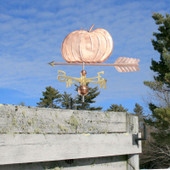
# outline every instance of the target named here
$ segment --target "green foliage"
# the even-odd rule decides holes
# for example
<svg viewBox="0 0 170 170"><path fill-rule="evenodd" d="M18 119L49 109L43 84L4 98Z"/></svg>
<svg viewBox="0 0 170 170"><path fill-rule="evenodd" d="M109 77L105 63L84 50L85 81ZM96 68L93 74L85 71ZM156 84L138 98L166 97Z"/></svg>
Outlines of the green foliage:
<svg viewBox="0 0 170 170"><path fill-rule="evenodd" d="M150 102L149 107L152 112L152 117L154 117L147 120L145 121L147 122L153 126L161 130L165 130L169 127L170 123L170 108L159 108L153 104L151 103Z"/></svg>
<svg viewBox="0 0 170 170"><path fill-rule="evenodd" d="M79 110L83 108L82 96L80 95L78 95L74 98L71 97L71 94L68 93L64 91L64 93L62 94L58 93L60 92L54 88L53 89L51 86L47 87L46 86L46 91L42 92L44 97L39 99L41 100L38 104L37 102L38 107L55 108L60 108L59 104L60 105L61 103L61 107L65 109L75 109ZM101 107L92 107L90 106L91 104L96 102L94 99L101 93L98 91L98 87L94 87L94 88L89 87L89 93L85 96L85 100L84 105L85 105L84 109L89 110L100 110L103 108ZM74 85L76 86L76 92L78 89L78 85Z"/></svg>
<svg viewBox="0 0 170 170"><path fill-rule="evenodd" d="M146 81L143 83L151 89L155 91L157 91L161 92L163 89L163 82L156 81L152 82Z"/></svg>
<svg viewBox="0 0 170 170"><path fill-rule="evenodd" d="M129 109L125 109L120 103L120 105L114 104L112 104L108 110L107 108L107 111L111 111L120 112L127 112L128 110Z"/></svg>
<svg viewBox="0 0 170 170"><path fill-rule="evenodd" d="M85 96L84 105L84 109L87 110L100 110L103 108L101 107L91 107L91 103L92 104L96 102L95 99L100 93L100 92L97 86L93 88L88 86L89 90L88 94ZM76 101L77 109L77 110L81 110L83 107L82 97L81 95L77 95L75 101ZM78 91L78 85L75 85L76 87L75 91Z"/></svg>
<svg viewBox="0 0 170 170"><path fill-rule="evenodd" d="M146 117L143 112L143 107L141 106L137 103L136 102L135 106L134 110L133 110L136 116L137 115L138 116L139 128L141 132L142 132L144 120L145 116Z"/></svg>
<svg viewBox="0 0 170 170"><path fill-rule="evenodd" d="M68 94L68 93L64 91L64 94L62 94L61 103L62 108L67 109L72 109L76 107L74 105L75 101L71 96L73 94Z"/></svg>
<svg viewBox="0 0 170 170"><path fill-rule="evenodd" d="M154 13L153 16L153 18L158 26L158 33L154 32L153 35L156 39L154 40L153 38L152 42L154 49L160 53L160 61L158 61L152 60L152 64L151 69L152 70L158 74L154 77L155 80L160 81L164 83L169 86L170 86L170 79L167 77L170 77L170 14L166 14L166 17L165 17L158 13Z"/></svg>
<svg viewBox="0 0 170 170"><path fill-rule="evenodd" d="M165 17L158 13L154 13L153 18L158 26L158 32L154 32L153 35L156 38L152 40L152 44L154 48L160 55L160 60L156 61L152 59L151 68L155 73L154 81L145 81L144 84L149 87L152 91L154 100L149 103L149 108L151 112L150 117L146 118L145 121L150 127L152 130L151 134L154 140L146 145L143 149L143 159L141 161L145 160L143 165L148 165L144 168L168 168L170 165L167 160L169 154L170 142L170 94L169 96L170 88L170 14L166 14Z"/></svg>
<svg viewBox="0 0 170 170"><path fill-rule="evenodd" d="M141 106L137 103L135 105L134 111L136 115L140 117L140 116L143 117L143 107Z"/></svg>
<svg viewBox="0 0 170 170"><path fill-rule="evenodd" d="M167 143L168 140L170 144L170 108L168 107L163 108L155 106L155 105L151 103L150 102L149 107L152 112L152 116L150 118L146 119L145 118L145 122L151 126L154 126L156 129L156 131L152 133L152 135L157 143L158 143L162 145Z"/></svg>
<svg viewBox="0 0 170 170"><path fill-rule="evenodd" d="M46 91L42 92L44 97L39 99L42 101L38 103L37 102L38 107L54 108L61 108L57 105L61 100L62 95L59 93L59 91L54 88L53 89L50 85L49 87L46 87Z"/></svg>
<svg viewBox="0 0 170 170"><path fill-rule="evenodd" d="M25 106L25 103L24 102L20 102L19 105L24 106Z"/></svg>
<svg viewBox="0 0 170 170"><path fill-rule="evenodd" d="M169 129L170 121L169 122L170 116L170 100L169 96L170 88L170 15L166 13L166 17L158 13L153 13L153 18L158 26L158 33L154 32L153 35L154 35L156 39L151 41L152 42L154 49L160 53L160 61L156 61L152 60L152 64L151 69L152 70L156 73L157 73L154 77L155 81L151 82L152 81L145 81L144 84L150 88L154 93L158 100L157 104L149 103L149 107L152 113L151 117L148 119L146 119L146 121L149 125L153 126L158 129L162 134L161 130L167 130Z"/></svg>

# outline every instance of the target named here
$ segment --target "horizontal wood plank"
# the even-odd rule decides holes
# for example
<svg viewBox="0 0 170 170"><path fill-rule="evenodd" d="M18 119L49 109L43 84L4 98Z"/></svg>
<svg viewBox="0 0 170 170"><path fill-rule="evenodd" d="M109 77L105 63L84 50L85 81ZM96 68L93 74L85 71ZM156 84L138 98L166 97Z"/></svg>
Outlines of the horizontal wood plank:
<svg viewBox="0 0 170 170"><path fill-rule="evenodd" d="M124 133L127 129L127 113L123 112L118 112L96 111L87 111L77 110L55 109L39 108L33 107L29 108L25 106L1 105L0 108L0 134L6 134L10 133L19 134L67 134L96 133L94 134L103 133L113 133L120 132Z"/></svg>
<svg viewBox="0 0 170 170"><path fill-rule="evenodd" d="M14 164L4 165L0 165L0 170L48 170L72 170L125 170L127 167L127 156L115 156L113 157L107 157L80 159L71 160L63 161L42 162L37 163L25 164ZM71 161L73 162L70 162Z"/></svg>
<svg viewBox="0 0 170 170"><path fill-rule="evenodd" d="M133 145L132 134L124 133L119 134L76 134L54 135L44 135L40 134L26 135L22 134L10 135L5 134L0 136L0 165L7 164L37 162L53 161L62 160L73 159L84 158L101 157L119 155L126 155L130 154L141 153L141 146Z"/></svg>

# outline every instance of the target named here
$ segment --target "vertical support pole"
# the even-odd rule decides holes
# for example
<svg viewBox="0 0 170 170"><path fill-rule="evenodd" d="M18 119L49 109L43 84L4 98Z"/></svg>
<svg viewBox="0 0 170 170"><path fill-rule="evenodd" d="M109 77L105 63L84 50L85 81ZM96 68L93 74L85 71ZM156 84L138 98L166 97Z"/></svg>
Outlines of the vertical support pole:
<svg viewBox="0 0 170 170"><path fill-rule="evenodd" d="M137 134L138 132L139 127L138 126L138 117L136 116L129 116L128 112L127 115L127 133L129 133L133 135L133 134ZM133 155L128 155L127 166L127 170L139 170L139 154L131 154ZM140 141L138 146L135 147L141 147L141 143Z"/></svg>
<svg viewBox="0 0 170 170"><path fill-rule="evenodd" d="M82 110L85 110L85 102L84 104L85 101L84 100L85 96L83 94L82 99ZM85 68L85 63L83 61L82 66L83 71Z"/></svg>
<svg viewBox="0 0 170 170"><path fill-rule="evenodd" d="M139 155L137 154L133 154L135 155L128 155L128 170L139 170Z"/></svg>
<svg viewBox="0 0 170 170"><path fill-rule="evenodd" d="M82 99L82 110L85 110L85 103L84 98L85 96L83 94Z"/></svg>
<svg viewBox="0 0 170 170"><path fill-rule="evenodd" d="M85 67L85 63L83 62L82 67L83 71Z"/></svg>

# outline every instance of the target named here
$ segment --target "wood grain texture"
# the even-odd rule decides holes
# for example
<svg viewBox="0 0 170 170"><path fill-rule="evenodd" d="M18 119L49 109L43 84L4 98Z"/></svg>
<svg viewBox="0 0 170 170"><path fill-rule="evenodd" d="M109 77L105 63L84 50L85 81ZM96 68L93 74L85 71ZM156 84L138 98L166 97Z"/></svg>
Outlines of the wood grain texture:
<svg viewBox="0 0 170 170"><path fill-rule="evenodd" d="M38 170L42 170L44 168L37 162L47 162L56 161L60 162L62 167L64 160L68 160L72 159L77 160L77 165L62 168L67 169L83 170L84 168L88 170L95 169L103 170L108 169L122 170L127 168L131 170L134 166L137 170L139 165L138 155L141 151L141 142L138 146L133 144L132 134L138 134L138 118L135 116L127 113L119 112L114 112L71 110L36 108L30 108L21 106L5 105L0 105L0 169L6 170L18 168L19 169L29 169L30 166ZM101 158L100 161L92 166L87 163L95 160ZM117 156L117 160L113 160L107 163L104 161L106 157L110 159ZM35 163L34 166L28 163ZM18 164L14 168L13 164ZM125 156L123 160L120 157ZM21 163L27 163L27 165Z"/></svg>
<svg viewBox="0 0 170 170"><path fill-rule="evenodd" d="M30 108L21 106L5 105L0 106L0 134L12 134L10 133L19 134L71 134L92 133L96 134L101 133L111 133L122 132L122 133L126 132L127 126L127 114L123 112L115 112L93 111L70 110L58 109L34 108Z"/></svg>
<svg viewBox="0 0 170 170"><path fill-rule="evenodd" d="M132 134L127 134L121 133L123 134L91 134L93 135L87 134L82 134L80 135L76 134L54 135L40 135L42 134L28 135L19 134L13 135L0 135L0 165L5 164L21 163L36 162L40 162L62 160L84 158L101 157L119 155L125 155L137 153L141 153L141 147L136 145L132 145Z"/></svg>
<svg viewBox="0 0 170 170"><path fill-rule="evenodd" d="M78 159L72 160L71 164L69 161L64 161L44 162L35 163L27 164L18 164L2 165L0 166L0 170L125 170L127 166L126 156L115 156L111 157L106 157L94 158Z"/></svg>

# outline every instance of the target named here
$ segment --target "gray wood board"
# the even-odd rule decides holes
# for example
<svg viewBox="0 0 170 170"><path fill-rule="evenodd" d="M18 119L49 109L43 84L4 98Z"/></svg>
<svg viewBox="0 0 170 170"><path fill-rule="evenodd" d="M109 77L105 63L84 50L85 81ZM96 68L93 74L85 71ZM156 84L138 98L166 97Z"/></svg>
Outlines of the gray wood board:
<svg viewBox="0 0 170 170"><path fill-rule="evenodd" d="M119 134L76 134L54 135L44 135L40 134L26 135L22 134L10 135L6 134L0 135L0 165L7 164L37 162L53 161L70 159L87 158L100 157L120 155L124 155L141 153L141 146L133 145L132 134L126 133L121 133Z"/></svg>
<svg viewBox="0 0 170 170"><path fill-rule="evenodd" d="M28 163L22 164L16 164L4 165L0 165L0 170L97 170L95 169L100 170L127 170L127 156L115 156L113 157L109 157L95 158L79 159L63 161L42 162L36 163L26 164Z"/></svg>
<svg viewBox="0 0 170 170"><path fill-rule="evenodd" d="M4 105L0 104L0 134L5 134L16 133L23 134L21 133L28 134L71 134L92 133L96 134L101 133L110 133L123 132L121 133L133 131L130 128L138 127L131 121L131 119L135 119L136 116L130 115L124 112L118 112L96 111L88 111L76 110L56 109L38 108L33 107L29 108L24 106Z"/></svg>
<svg viewBox="0 0 170 170"><path fill-rule="evenodd" d="M128 169L126 170L139 170L139 154L135 154L133 155L129 155L128 158L128 162L127 160L128 166L127 167Z"/></svg>

